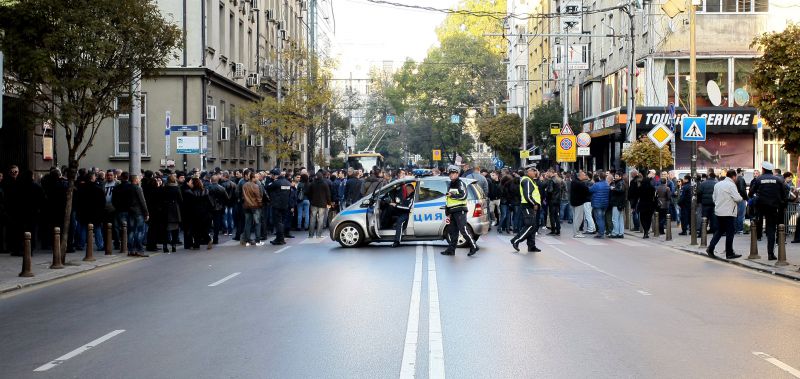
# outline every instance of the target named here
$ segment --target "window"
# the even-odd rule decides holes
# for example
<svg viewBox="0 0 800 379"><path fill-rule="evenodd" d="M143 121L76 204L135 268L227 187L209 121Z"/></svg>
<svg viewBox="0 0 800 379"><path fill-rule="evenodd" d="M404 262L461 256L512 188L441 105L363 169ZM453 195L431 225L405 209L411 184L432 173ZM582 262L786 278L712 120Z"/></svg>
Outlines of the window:
<svg viewBox="0 0 800 379"><path fill-rule="evenodd" d="M206 0L205 8L205 12L204 27L205 25L204 35L207 47L212 45L211 36L212 18L211 14L212 10L213 0Z"/></svg>
<svg viewBox="0 0 800 379"><path fill-rule="evenodd" d="M115 103L115 107L117 114L114 120L114 155L125 157L129 155L130 149L130 123L131 101L130 96L119 96ZM143 92L141 96L141 151L142 155L147 155L147 134L146 111L146 96Z"/></svg>
<svg viewBox="0 0 800 379"><path fill-rule="evenodd" d="M603 86L603 107L602 111L606 111L611 109L617 107L616 82L616 78L614 74L608 76L604 79Z"/></svg>
<svg viewBox="0 0 800 379"><path fill-rule="evenodd" d="M697 107L707 107L714 106L709 99L707 87L710 81L714 81L720 89L722 100L719 106L727 106L729 94L728 89L728 59L697 59L697 70L696 101ZM689 81L690 72L688 59L679 59L679 72L678 76L681 105L688 106Z"/></svg>
<svg viewBox="0 0 800 379"><path fill-rule="evenodd" d="M447 182L442 180L425 180L423 179L420 183L418 187L418 197L417 201L420 202L429 201L433 200L438 199L444 196L447 190Z"/></svg>
<svg viewBox="0 0 800 379"><path fill-rule="evenodd" d="M218 15L218 40L216 41L218 45L218 50L221 55L226 55L224 48L223 49L225 38L225 8L223 3L220 3Z"/></svg>
<svg viewBox="0 0 800 379"><path fill-rule="evenodd" d="M236 46L235 41L236 34L235 27L236 27L235 22L235 18L234 13L229 13L229 25L228 31L229 35L228 36L229 40L228 47L228 57L232 60L236 58L235 51Z"/></svg>
<svg viewBox="0 0 800 379"><path fill-rule="evenodd" d="M755 98L759 97L758 92L749 84L749 80L754 68L754 59L740 59L738 58L734 60L734 92L733 96L734 100L734 106L747 106L753 104Z"/></svg>
<svg viewBox="0 0 800 379"><path fill-rule="evenodd" d="M238 58L237 62L241 63L245 62L245 55L246 53L244 44L245 40L244 35L244 25L242 21L239 22L238 39Z"/></svg>
<svg viewBox="0 0 800 379"><path fill-rule="evenodd" d="M705 0L702 11L708 13L751 13L758 12L760 13L768 11L768 0Z"/></svg>

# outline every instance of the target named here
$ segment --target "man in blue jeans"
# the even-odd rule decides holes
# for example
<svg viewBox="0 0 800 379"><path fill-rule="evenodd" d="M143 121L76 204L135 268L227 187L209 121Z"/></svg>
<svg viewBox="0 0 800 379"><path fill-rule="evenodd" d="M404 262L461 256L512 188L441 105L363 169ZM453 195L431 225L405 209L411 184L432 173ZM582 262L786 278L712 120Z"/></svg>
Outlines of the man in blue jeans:
<svg viewBox="0 0 800 379"><path fill-rule="evenodd" d="M609 203L610 186L608 184L606 180L606 173L600 172L594 176L594 183L590 188L592 212L597 225L597 235L593 238L603 239L605 235L605 213Z"/></svg>

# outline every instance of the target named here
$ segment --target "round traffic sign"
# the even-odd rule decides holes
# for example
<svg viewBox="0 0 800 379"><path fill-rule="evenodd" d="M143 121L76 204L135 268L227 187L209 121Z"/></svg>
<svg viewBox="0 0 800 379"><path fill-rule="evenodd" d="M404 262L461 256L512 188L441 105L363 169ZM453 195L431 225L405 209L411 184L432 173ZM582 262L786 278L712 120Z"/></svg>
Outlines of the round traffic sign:
<svg viewBox="0 0 800 379"><path fill-rule="evenodd" d="M571 139L567 138L563 138L560 143L560 147L564 150L570 150L572 147L572 143Z"/></svg>
<svg viewBox="0 0 800 379"><path fill-rule="evenodd" d="M582 132L577 135L577 145L580 147L587 147L590 145L591 141L591 137L588 133Z"/></svg>

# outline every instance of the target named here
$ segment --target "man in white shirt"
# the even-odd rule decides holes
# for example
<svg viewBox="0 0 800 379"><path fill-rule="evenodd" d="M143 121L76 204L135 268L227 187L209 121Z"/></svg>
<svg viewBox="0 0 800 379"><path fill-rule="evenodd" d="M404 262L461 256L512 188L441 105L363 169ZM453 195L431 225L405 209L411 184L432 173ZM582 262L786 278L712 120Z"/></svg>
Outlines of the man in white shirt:
<svg viewBox="0 0 800 379"><path fill-rule="evenodd" d="M735 259L742 256L733 252L733 240L735 233L735 221L738 211L738 203L743 200L737 189L736 184L737 174L735 170L728 170L725 179L718 182L714 185L713 195L714 209L714 213L717 217L718 222L718 226L715 232L706 252L710 257L715 258L714 249L724 233L726 237L726 246L725 251L727 259Z"/></svg>

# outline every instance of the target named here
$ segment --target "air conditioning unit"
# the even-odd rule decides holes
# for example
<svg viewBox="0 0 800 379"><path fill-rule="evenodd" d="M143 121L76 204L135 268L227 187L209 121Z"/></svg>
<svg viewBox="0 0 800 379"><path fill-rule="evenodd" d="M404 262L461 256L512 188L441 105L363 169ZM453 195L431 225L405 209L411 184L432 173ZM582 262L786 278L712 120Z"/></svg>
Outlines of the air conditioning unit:
<svg viewBox="0 0 800 379"><path fill-rule="evenodd" d="M246 85L249 87L256 87L260 85L260 80L261 78L259 73L252 73L247 76Z"/></svg>
<svg viewBox="0 0 800 379"><path fill-rule="evenodd" d="M216 120L217 118L217 110L216 106L212 105L207 105L206 112L206 119L209 120Z"/></svg>
<svg viewBox="0 0 800 379"><path fill-rule="evenodd" d="M239 124L237 127L237 135L242 136L247 134L248 133L248 129L247 124Z"/></svg>
<svg viewBox="0 0 800 379"><path fill-rule="evenodd" d="M234 79L243 79L245 76L246 72L245 67L243 63L233 63L234 69L234 76L233 74Z"/></svg>
<svg viewBox="0 0 800 379"><path fill-rule="evenodd" d="M230 129L227 127L220 127L219 132L219 136L218 140L221 141L229 141L230 139Z"/></svg>

